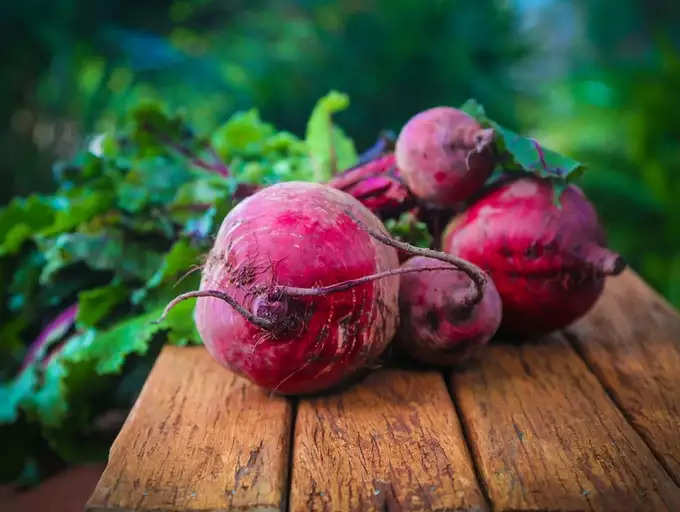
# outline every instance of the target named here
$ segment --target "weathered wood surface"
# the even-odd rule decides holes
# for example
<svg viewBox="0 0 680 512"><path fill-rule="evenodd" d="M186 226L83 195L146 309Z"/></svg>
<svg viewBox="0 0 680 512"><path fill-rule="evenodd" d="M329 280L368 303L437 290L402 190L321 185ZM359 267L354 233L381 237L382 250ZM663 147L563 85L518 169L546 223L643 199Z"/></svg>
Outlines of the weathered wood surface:
<svg viewBox="0 0 680 512"><path fill-rule="evenodd" d="M455 411L441 375L436 372L410 372L398 370L383 370L371 375L359 384L343 393L300 401L295 427L290 503L290 510L294 512L314 511L427 510L487 510L485 500L479 488Z"/></svg>
<svg viewBox="0 0 680 512"><path fill-rule="evenodd" d="M90 511L109 510L197 511L216 510L280 510L285 506L292 408L286 399L270 395L216 364L203 347L187 348L166 347L159 357L133 409L110 451L109 462L86 508Z"/></svg>
<svg viewBox="0 0 680 512"><path fill-rule="evenodd" d="M680 486L680 315L632 271L628 271L617 278L608 280L605 292L596 306L586 317L569 328L567 332L590 367L633 425L667 469L676 482Z"/></svg>
<svg viewBox="0 0 680 512"><path fill-rule="evenodd" d="M300 399L294 423L292 400L272 396L215 364L203 348L165 348L111 451L109 462L88 504L88 510L192 511L253 510L327 511L402 510L483 510L506 511L565 510L680 510L680 316L632 272L608 280L605 293L591 313L572 326L541 341L518 344L494 343L478 362L451 374L450 387L456 406L438 371L379 370L345 391Z"/></svg>
<svg viewBox="0 0 680 512"><path fill-rule="evenodd" d="M479 363L452 375L452 386L475 459L494 510L572 510L631 511L635 510L680 511L680 491L641 439L607 395L595 377L564 338L556 333L541 341L519 345L499 344L492 346Z"/></svg>

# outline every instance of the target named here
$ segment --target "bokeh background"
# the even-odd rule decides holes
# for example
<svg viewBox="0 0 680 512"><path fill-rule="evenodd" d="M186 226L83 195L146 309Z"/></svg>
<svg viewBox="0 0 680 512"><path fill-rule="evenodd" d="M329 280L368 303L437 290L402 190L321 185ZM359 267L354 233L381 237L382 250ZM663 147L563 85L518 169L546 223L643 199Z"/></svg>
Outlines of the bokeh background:
<svg viewBox="0 0 680 512"><path fill-rule="evenodd" d="M184 111L197 128L213 126L236 110L256 106L265 120L300 134L314 101L333 88L349 93L353 106L338 119L360 148L368 146L382 128L397 129L414 112L438 104L458 105L471 96L482 102L492 118L589 164L581 183L595 202L607 228L611 245L675 305L680 307L680 181L676 178L680 162L680 3L670 0L479 0L475 1L421 0L230 0L117 1L65 0L50 2L27 0L0 4L0 35L3 50L0 90L0 170L2 183L0 203L6 203L12 196L53 189L51 164L72 155L87 135L110 127L141 97L159 98Z"/></svg>

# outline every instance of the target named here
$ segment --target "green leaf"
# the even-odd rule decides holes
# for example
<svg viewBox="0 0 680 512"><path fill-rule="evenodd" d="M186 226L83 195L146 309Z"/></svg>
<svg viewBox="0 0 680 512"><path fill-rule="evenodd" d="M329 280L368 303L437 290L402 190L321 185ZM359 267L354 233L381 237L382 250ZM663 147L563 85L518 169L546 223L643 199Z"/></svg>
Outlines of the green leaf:
<svg viewBox="0 0 680 512"><path fill-rule="evenodd" d="M16 414L16 404L23 403L28 411L37 416L44 425L57 428L69 416L70 396L79 392L80 387L94 384L98 376L119 374L126 358L134 354L141 355L146 353L154 336L166 330L170 341L177 344L196 343L200 340L195 330L190 312L192 303L179 304L162 323L155 323L162 313L162 308L127 319L104 331L91 329L70 337L44 367L42 382L36 391L31 391L35 381L21 376L4 388L0 388L0 397L11 401L10 405L0 405L0 413L12 421Z"/></svg>
<svg viewBox="0 0 680 512"><path fill-rule="evenodd" d="M153 288L163 283L167 283L185 272L197 264L201 251L197 248L191 245L189 241L182 239L175 243L170 250L164 257L162 262L158 270L148 281L146 285L147 288Z"/></svg>
<svg viewBox="0 0 680 512"><path fill-rule="evenodd" d="M0 256L17 253L24 242L52 223L55 215L53 207L47 199L33 194L26 199L15 198L4 208L0 212Z"/></svg>
<svg viewBox="0 0 680 512"><path fill-rule="evenodd" d="M118 283L92 289L80 292L78 296L78 311L76 319L79 326L84 327L94 327L106 317L113 308L127 300L129 293L128 288L122 284Z"/></svg>
<svg viewBox="0 0 680 512"><path fill-rule="evenodd" d="M168 341L173 344L181 346L189 344L201 344L201 338L195 326L193 315L194 305L195 301L185 301L176 305L168 314L162 325L170 329L168 332Z"/></svg>
<svg viewBox="0 0 680 512"><path fill-rule="evenodd" d="M54 274L67 266L80 261L84 262L92 269L113 271L123 279L137 278L145 281L149 279L157 269L161 261L161 255L136 242L126 242L121 232L114 230L109 230L95 234L75 233L62 234L54 239L47 240L42 243L42 248L47 262L40 276L40 282L44 284L48 283Z"/></svg>
<svg viewBox="0 0 680 512"><path fill-rule="evenodd" d="M488 118L483 107L472 98L464 103L461 109L473 117L483 126L493 128L496 133L495 141L497 152L503 169L507 171L516 171L530 173L543 178L572 181L582 174L584 168L583 164L575 160L543 147L533 138L522 136L502 126Z"/></svg>
<svg viewBox="0 0 680 512"><path fill-rule="evenodd" d="M141 156L150 156L168 153L166 145L167 141L178 142L184 134L184 125L182 119L178 117L170 117L162 103L151 101L143 101L133 110L132 115L134 122L133 140L137 143Z"/></svg>
<svg viewBox="0 0 680 512"><path fill-rule="evenodd" d="M37 383L37 379L36 370L34 365L30 365L23 370L14 380L0 384L0 424L4 424L14 422L18 416L19 407L30 395L34 390Z"/></svg>
<svg viewBox="0 0 680 512"><path fill-rule="evenodd" d="M396 238L417 246L419 247L428 248L431 246L433 239L425 223L418 220L416 216L409 212L403 212L398 219L386 219L385 226L390 233Z"/></svg>
<svg viewBox="0 0 680 512"><path fill-rule="evenodd" d="M480 104L474 99L470 98L459 108L481 123L487 121L486 113L484 107Z"/></svg>
<svg viewBox="0 0 680 512"><path fill-rule="evenodd" d="M307 125L306 140L312 160L315 173L314 177L316 181L327 181L336 172L350 167L357 162L357 154L352 140L346 136L342 130L333 123L332 117L334 113L344 110L349 106L349 97L345 94L336 91L332 91L319 100L313 110Z"/></svg>
<svg viewBox="0 0 680 512"><path fill-rule="evenodd" d="M166 157L156 156L139 163L127 174L117 190L117 203L120 208L131 213L138 213L148 205L166 205L174 199L178 188L191 180L195 175L185 166Z"/></svg>
<svg viewBox="0 0 680 512"><path fill-rule="evenodd" d="M94 190L84 187L76 194L70 194L73 198L66 200L57 212L53 223L40 231L39 236L52 236L69 230L76 227L82 223L89 220L96 215L109 209L113 203L114 195L112 191L108 190Z"/></svg>
<svg viewBox="0 0 680 512"><path fill-rule="evenodd" d="M273 126L262 121L257 110L253 109L245 112L237 112L225 123L216 130L212 137L212 144L220 157L228 162L236 154L247 152L255 152L259 150L266 139L274 133Z"/></svg>

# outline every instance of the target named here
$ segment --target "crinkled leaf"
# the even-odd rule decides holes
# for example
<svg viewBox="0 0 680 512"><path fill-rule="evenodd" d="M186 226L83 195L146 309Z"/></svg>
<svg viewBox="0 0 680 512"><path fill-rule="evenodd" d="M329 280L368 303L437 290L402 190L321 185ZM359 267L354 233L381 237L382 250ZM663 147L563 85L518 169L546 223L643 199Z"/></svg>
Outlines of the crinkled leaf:
<svg viewBox="0 0 680 512"><path fill-rule="evenodd" d="M48 283L54 274L66 266L80 261L84 262L92 269L113 271L123 279L138 278L147 281L160 265L161 255L138 243L125 241L121 232L114 230L109 230L98 234L70 233L60 235L43 243L43 252L47 261L40 277L41 284Z"/></svg>
<svg viewBox="0 0 680 512"><path fill-rule="evenodd" d="M24 344L20 333L28 326L28 318L26 314L21 314L13 317L7 321L3 322L0 326L0 358L15 356L21 352ZM4 369L0 368L0 378L2 378Z"/></svg>
<svg viewBox="0 0 680 512"><path fill-rule="evenodd" d="M4 208L0 212L0 256L16 253L21 247L24 242L54 221L55 212L49 201L35 194L26 199L15 198Z"/></svg>
<svg viewBox="0 0 680 512"><path fill-rule="evenodd" d="M31 394L34 390L37 383L37 379L36 370L34 365L30 365L23 370L15 379L8 382L4 382L0 384L0 424L10 423L16 420L18 416L19 407Z"/></svg>
<svg viewBox="0 0 680 512"><path fill-rule="evenodd" d="M460 108L473 117L484 126L492 127L496 133L495 143L501 164L506 171L520 171L530 173L543 178L548 178L556 180L573 180L583 172L584 166L579 162L542 146L533 138L522 136L500 125L487 117L484 108L474 100L470 99Z"/></svg>
<svg viewBox="0 0 680 512"><path fill-rule="evenodd" d="M201 251L186 240L183 239L176 242L165 256L157 272L150 278L146 284L147 288L154 288L162 283L166 283L173 279L175 279L190 269L197 264Z"/></svg>
<svg viewBox="0 0 680 512"><path fill-rule="evenodd" d="M193 175L186 167L174 161L164 157L159 156L146 160L138 165L126 175L124 182L118 187L118 206L124 210L135 213L140 211L149 204L166 205L174 199L177 189L191 179Z"/></svg>
<svg viewBox="0 0 680 512"><path fill-rule="evenodd" d="M76 227L82 223L89 220L96 215L109 209L113 203L114 195L112 191L108 190L98 190L84 187L77 195L69 194L73 197L66 198L60 208L56 213L54 222L40 232L40 236L52 236L56 234L62 233Z"/></svg>
<svg viewBox="0 0 680 512"><path fill-rule="evenodd" d="M222 177L214 175L201 176L196 179L182 184L176 190L174 198L171 204L171 208L176 209L198 205L211 205L218 201L228 198L230 190L230 183Z"/></svg>
<svg viewBox="0 0 680 512"><path fill-rule="evenodd" d="M69 338L44 367L42 382L36 391L21 391L34 383L12 381L6 393L7 397L19 396L29 411L39 417L44 425L52 427L59 426L69 414L70 394L78 391L80 386L100 376L119 373L126 358L133 354L143 355L148 349L153 337L163 331L168 331L169 338L173 343L184 344L190 342L198 342L198 335L192 327L193 323L190 313L190 303L175 310L161 323L155 323L162 313L162 308L122 321L109 329L101 331L90 329ZM7 406L2 412L8 415L16 411Z"/></svg>
<svg viewBox="0 0 680 512"><path fill-rule="evenodd" d="M220 157L228 162L235 154L247 152L254 153L260 151L265 140L275 132L273 126L262 121L257 110L253 109L243 112L237 112L226 122L215 131L212 137L212 144Z"/></svg>
<svg viewBox="0 0 680 512"><path fill-rule="evenodd" d="M343 131L333 123L332 117L334 113L344 110L349 106L349 97L345 94L336 91L332 91L319 100L313 110L307 125L306 140L313 163L315 173L314 177L316 181L327 181L336 171L348 168L355 164L357 160L357 155L353 141L345 135Z"/></svg>
<svg viewBox="0 0 680 512"><path fill-rule="evenodd" d="M390 233L396 238L404 241L416 246L426 248L430 247L433 239L425 223L418 220L416 216L409 212L403 212L398 219L386 219L385 226Z"/></svg>
<svg viewBox="0 0 680 512"><path fill-rule="evenodd" d="M79 326L84 327L94 327L100 322L118 305L124 302L129 297L129 291L127 287L121 283L116 283L80 292L78 296L78 311L76 319Z"/></svg>
<svg viewBox="0 0 680 512"><path fill-rule="evenodd" d="M182 119L176 116L170 116L163 105L157 102L145 101L135 108L132 113L134 123L133 140L137 143L140 153L144 156L162 154L167 152L166 142L177 142L184 137L185 128Z"/></svg>
<svg viewBox="0 0 680 512"><path fill-rule="evenodd" d="M195 325L193 315L194 301L184 301L175 306L168 314L163 324L169 328L168 335L168 341L173 344L182 346L189 344L200 344L201 340Z"/></svg>

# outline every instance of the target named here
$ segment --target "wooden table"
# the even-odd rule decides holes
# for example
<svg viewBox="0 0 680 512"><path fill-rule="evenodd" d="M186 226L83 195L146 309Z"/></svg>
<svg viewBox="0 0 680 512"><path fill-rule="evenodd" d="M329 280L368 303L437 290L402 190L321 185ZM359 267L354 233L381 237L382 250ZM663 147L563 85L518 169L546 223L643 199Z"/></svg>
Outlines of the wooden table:
<svg viewBox="0 0 680 512"><path fill-rule="evenodd" d="M218 366L202 348L165 347L111 450L108 465L88 503L87 510L258 511L280 510L305 511L423 510L510 511L541 510L680 511L680 316L630 270L616 278L609 279L603 296L589 315L563 331L534 342L492 344L479 362L454 372L383 369L343 392L320 397L295 399L273 396Z"/></svg>

